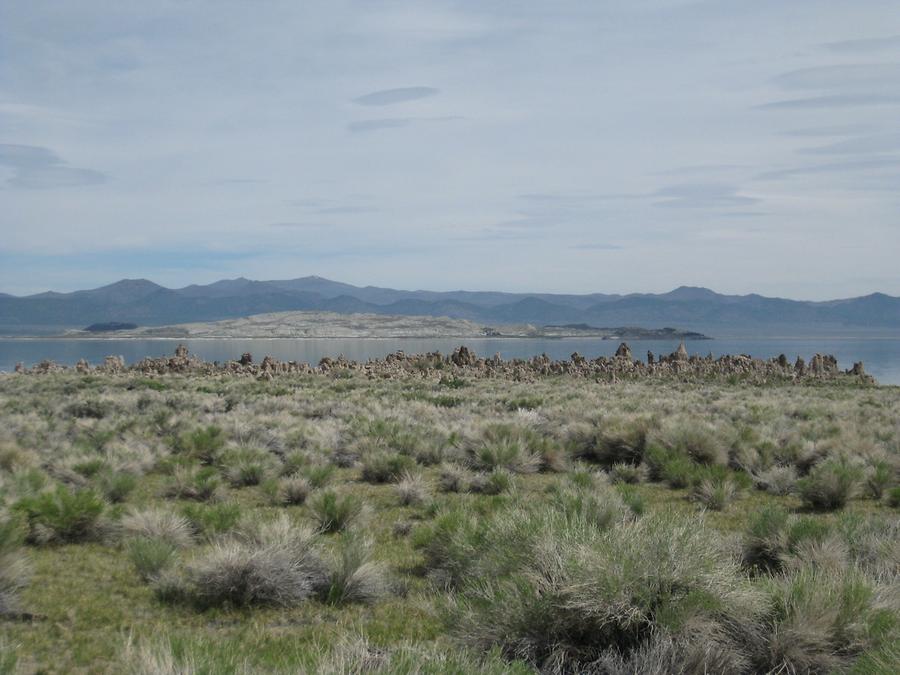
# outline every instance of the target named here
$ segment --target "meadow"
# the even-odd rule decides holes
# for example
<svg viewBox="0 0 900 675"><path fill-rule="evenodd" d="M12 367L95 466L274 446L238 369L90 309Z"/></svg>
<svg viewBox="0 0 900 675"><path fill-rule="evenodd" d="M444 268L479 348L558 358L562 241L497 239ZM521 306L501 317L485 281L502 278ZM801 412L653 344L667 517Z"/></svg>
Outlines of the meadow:
<svg viewBox="0 0 900 675"><path fill-rule="evenodd" d="M897 673L900 669L900 388L840 383L679 382L676 378L610 383L552 375L527 382L457 375L376 379L338 369L327 374L285 375L266 381L229 375L0 374L0 673L598 673Z"/></svg>

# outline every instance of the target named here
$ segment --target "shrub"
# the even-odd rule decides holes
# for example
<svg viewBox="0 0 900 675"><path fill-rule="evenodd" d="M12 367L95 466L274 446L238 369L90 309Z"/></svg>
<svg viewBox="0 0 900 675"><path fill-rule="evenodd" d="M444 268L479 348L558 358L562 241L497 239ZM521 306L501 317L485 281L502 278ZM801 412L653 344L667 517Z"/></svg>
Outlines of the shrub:
<svg viewBox="0 0 900 675"><path fill-rule="evenodd" d="M737 488L731 479L722 479L708 478L702 480L693 487L692 498L704 505L708 509L716 511L721 511L734 499L737 494Z"/></svg>
<svg viewBox="0 0 900 675"><path fill-rule="evenodd" d="M401 477L395 488L399 503L404 506L419 506L426 502L429 496L429 485L422 475L405 472Z"/></svg>
<svg viewBox="0 0 900 675"><path fill-rule="evenodd" d="M611 467L617 463L637 464L641 462L647 446L648 437L652 427L651 421L645 418L606 420L576 429L571 435L569 440L573 455L578 458L598 463L606 467Z"/></svg>
<svg viewBox="0 0 900 675"><path fill-rule="evenodd" d="M877 500L881 499L885 491L894 480L893 470L889 463L883 460L880 460L873 463L866 471L866 487L870 496Z"/></svg>
<svg viewBox="0 0 900 675"><path fill-rule="evenodd" d="M219 504L207 505L193 504L185 505L182 510L183 515L190 523L192 528L197 534L201 534L209 538L228 532L235 528L241 518L241 508L239 504L231 502L224 502Z"/></svg>
<svg viewBox="0 0 900 675"><path fill-rule="evenodd" d="M704 464L725 466L728 462L728 448L721 435L721 431L712 427L698 424L686 424L676 428L667 439L667 446L676 452L684 454L697 463Z"/></svg>
<svg viewBox="0 0 900 675"><path fill-rule="evenodd" d="M339 560L331 572L329 584L325 593L325 600L331 604L361 603L370 604L388 596L389 587L385 570L381 564L371 560L371 542L358 535L345 533L343 537Z"/></svg>
<svg viewBox="0 0 900 675"><path fill-rule="evenodd" d="M661 634L696 639L696 626L704 626L708 649L701 647L701 673L713 655L728 650L733 667L746 671L751 656L743 652L744 632L756 626L760 612L759 598L740 573L719 537L700 522L667 517L646 517L633 522L621 521L603 529L570 514L546 507L532 511L520 508L504 513L485 526L459 529L451 538L455 550L470 557L468 569L448 613L448 628L467 645L485 650L497 647L506 655L524 658L540 669L578 672L608 653L634 654Z"/></svg>
<svg viewBox="0 0 900 675"><path fill-rule="evenodd" d="M36 543L60 542L67 543L97 539L102 533L101 517L105 511L106 503L91 489L82 489L73 491L63 486L58 486L56 490L25 498L16 503L16 509L27 515L29 529L29 540Z"/></svg>
<svg viewBox="0 0 900 675"><path fill-rule="evenodd" d="M124 535L131 537L164 541L173 547L180 548L189 546L193 541L193 528L191 520L170 510L161 508L149 508L142 510L133 510L125 515L120 522Z"/></svg>
<svg viewBox="0 0 900 675"><path fill-rule="evenodd" d="M636 484L644 482L647 480L649 472L647 466L643 464L634 465L625 463L617 463L611 468L610 475L612 481L618 483Z"/></svg>
<svg viewBox="0 0 900 675"><path fill-rule="evenodd" d="M513 488L515 478L513 473L499 466L486 474L481 474L473 477L470 486L470 491L490 495L498 495L509 491Z"/></svg>
<svg viewBox="0 0 900 675"><path fill-rule="evenodd" d="M210 501L217 498L221 482L217 471L212 467L197 468L193 467L176 467L169 483L164 492L165 496L198 501Z"/></svg>
<svg viewBox="0 0 900 675"><path fill-rule="evenodd" d="M11 614L19 610L19 592L27 585L30 575L30 568L28 562L21 549L24 537L21 525L17 519L6 516L0 516L0 617Z"/></svg>
<svg viewBox="0 0 900 675"><path fill-rule="evenodd" d="M309 504L311 513L321 532L332 533L344 530L358 518L362 511L362 503L357 497L351 494L340 495L331 489L320 492Z"/></svg>
<svg viewBox="0 0 900 675"><path fill-rule="evenodd" d="M578 522L587 523L599 529L605 529L619 522L629 519L632 513L618 493L610 488L606 487L598 490L566 489L559 490L553 497L553 501L559 510L565 517L567 522Z"/></svg>
<svg viewBox="0 0 900 675"><path fill-rule="evenodd" d="M272 479L263 484L263 489L273 504L283 506L301 505L306 501L312 489L309 481L305 478L299 475L292 475L278 480Z"/></svg>
<svg viewBox="0 0 900 675"><path fill-rule="evenodd" d="M119 503L125 501L137 485L137 479L133 474L126 472L116 472L111 471L100 474L96 482L98 488L109 502L114 503Z"/></svg>
<svg viewBox="0 0 900 675"><path fill-rule="evenodd" d="M639 516L643 514L645 510L645 504L642 497L635 487L629 484L618 484L616 488L622 500L629 508L635 516Z"/></svg>
<svg viewBox="0 0 900 675"><path fill-rule="evenodd" d="M18 659L17 651L18 645L7 642L5 638L0 637L0 675L15 675L17 671Z"/></svg>
<svg viewBox="0 0 900 675"><path fill-rule="evenodd" d="M778 570L782 563L782 557L787 549L789 540L788 535L789 515L785 510L779 507L768 507L760 510L751 517L750 523L744 535L742 559L744 564L748 567L764 571Z"/></svg>
<svg viewBox="0 0 900 675"><path fill-rule="evenodd" d="M242 536L215 544L204 554L189 563L184 572L184 596L202 608L229 604L235 606L260 605L290 606L302 601L322 589L327 579L327 570L317 549L315 535L311 530L294 525L285 515L273 522L255 526L253 531L244 532Z"/></svg>
<svg viewBox="0 0 900 675"><path fill-rule="evenodd" d="M86 419L103 419L110 411L110 405L106 402L93 399L75 402L67 406L66 411L72 417Z"/></svg>
<svg viewBox="0 0 900 675"><path fill-rule="evenodd" d="M450 492L454 493L465 492L468 486L468 473L465 469L453 464L446 464L441 467L439 475L438 482L439 489L443 492Z"/></svg>
<svg viewBox="0 0 900 675"><path fill-rule="evenodd" d="M791 494L794 490L798 476L796 468L791 465L774 465L768 469L759 473L756 478L757 485L762 489L771 494L782 496Z"/></svg>
<svg viewBox="0 0 900 675"><path fill-rule="evenodd" d="M163 539L150 537L138 537L129 541L127 545L128 555L138 574L146 581L154 579L175 559L175 547L168 541Z"/></svg>
<svg viewBox="0 0 900 675"><path fill-rule="evenodd" d="M378 451L370 454L363 459L362 466L362 480L373 483L381 483L396 482L402 475L415 467L415 460L408 456L395 453L382 452Z"/></svg>
<svg viewBox="0 0 900 675"><path fill-rule="evenodd" d="M242 487L259 485L270 472L271 462L268 456L263 452L243 451L232 454L225 462L226 466L225 473L230 484L235 487Z"/></svg>
<svg viewBox="0 0 900 675"><path fill-rule="evenodd" d="M815 465L807 477L800 479L797 483L797 487L800 497L808 507L817 510L836 510L844 507L849 499L854 495L862 477L862 472L859 467L850 464L844 460L828 460Z"/></svg>
<svg viewBox="0 0 900 675"><path fill-rule="evenodd" d="M489 471L500 467L516 473L532 473L538 471L542 464L541 456L530 447L536 442L533 434L512 425L504 424L495 424L485 428L480 439L469 444L466 451L469 464L474 470Z"/></svg>
<svg viewBox="0 0 900 675"><path fill-rule="evenodd" d="M204 464L211 465L219 461L221 451L224 447L226 438L222 429L213 425L199 428L178 438L175 443L176 450Z"/></svg>
<svg viewBox="0 0 900 675"><path fill-rule="evenodd" d="M894 508L900 508L900 486L891 488L887 492L887 501L890 506Z"/></svg>
<svg viewBox="0 0 900 675"><path fill-rule="evenodd" d="M305 468L301 473L307 479L312 487L316 489L322 488L329 483L335 470L335 466L328 464L313 464Z"/></svg>
<svg viewBox="0 0 900 675"><path fill-rule="evenodd" d="M900 608L895 597L893 601L856 570L825 570L805 566L794 574L775 579L771 585L771 637L765 669L777 672L800 673L844 672L861 651L889 644L898 638L896 613Z"/></svg>

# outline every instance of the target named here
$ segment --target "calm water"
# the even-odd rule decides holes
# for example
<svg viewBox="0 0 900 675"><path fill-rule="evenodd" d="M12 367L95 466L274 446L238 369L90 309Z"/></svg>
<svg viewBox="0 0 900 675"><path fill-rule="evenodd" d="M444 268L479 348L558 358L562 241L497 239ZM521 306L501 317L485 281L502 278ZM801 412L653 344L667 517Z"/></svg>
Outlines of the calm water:
<svg viewBox="0 0 900 675"><path fill-rule="evenodd" d="M155 357L172 354L178 342L184 342L191 351L207 361L237 359L243 352L250 352L258 362L267 354L281 360L305 361L315 365L324 356L335 357L339 355L358 361L383 357L400 349L410 354L437 351L447 354L463 342L481 356L491 356L499 351L503 358L525 358L544 353L555 359L566 359L575 351L589 358L613 355L619 341L575 338L559 339L411 339L282 339L131 340L0 339L0 371L11 371L18 361L31 366L44 358L71 365L82 357L94 364L102 362L105 355L122 355L129 364L146 356ZM722 339L687 342L690 354L747 354L760 358L771 358L784 352L792 361L798 354L807 359L816 352L835 355L841 368L849 368L854 361L863 360L868 372L874 375L880 383L900 385L900 338L868 339L844 338L800 339ZM673 352L677 347L677 341L632 341L631 346L636 358L643 358L649 349L656 354Z"/></svg>

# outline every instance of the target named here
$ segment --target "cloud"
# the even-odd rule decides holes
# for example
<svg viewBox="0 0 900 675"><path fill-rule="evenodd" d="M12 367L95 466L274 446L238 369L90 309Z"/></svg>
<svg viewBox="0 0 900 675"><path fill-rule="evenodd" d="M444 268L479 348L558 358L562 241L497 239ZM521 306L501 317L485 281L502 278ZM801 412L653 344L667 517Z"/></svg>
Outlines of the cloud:
<svg viewBox="0 0 900 675"><path fill-rule="evenodd" d="M623 250L624 247L619 245L604 243L586 243L584 244L579 244L571 246L570 248L576 250Z"/></svg>
<svg viewBox="0 0 900 675"><path fill-rule="evenodd" d="M722 164L705 164L676 167L666 170L655 171L650 175L692 175L708 173L716 173L726 171L736 171L754 168L744 164L730 164L724 163Z"/></svg>
<svg viewBox="0 0 900 675"><path fill-rule="evenodd" d="M442 122L458 120L463 118L459 116L442 116L438 117L420 117L398 118L367 119L354 122L348 124L347 129L353 133L358 133L376 131L385 129L406 127L415 124L431 122Z"/></svg>
<svg viewBox="0 0 900 675"><path fill-rule="evenodd" d="M760 199L739 194L739 186L717 183L689 183L665 187L652 193L651 197L663 199L653 202L654 206L669 208L712 208L746 206L759 203Z"/></svg>
<svg viewBox="0 0 900 675"><path fill-rule="evenodd" d="M777 180L797 176L823 174L828 174L900 168L900 157L883 157L830 163L789 168L770 171L762 173L755 177L756 180Z"/></svg>
<svg viewBox="0 0 900 675"><path fill-rule="evenodd" d="M367 106L383 106L430 97L440 92L436 88L421 86L409 87L375 91L353 99L356 104Z"/></svg>
<svg viewBox="0 0 900 675"><path fill-rule="evenodd" d="M854 154L870 154L891 152L900 150L900 133L892 133L864 136L850 139L819 147L806 149L801 152L808 154L823 154L827 155Z"/></svg>
<svg viewBox="0 0 900 675"><path fill-rule="evenodd" d="M785 73L775 78L776 83L788 89L809 90L813 89L862 90L870 91L882 88L897 89L900 84L900 63L882 63L880 64L849 64L821 66L797 70Z"/></svg>
<svg viewBox="0 0 900 675"><path fill-rule="evenodd" d="M385 129L405 127L411 123L411 118L384 118L380 119L369 119L352 122L347 125L347 129L351 132L356 133L367 132Z"/></svg>
<svg viewBox="0 0 900 675"><path fill-rule="evenodd" d="M877 51L885 49L900 49L900 35L887 37L856 39L825 43L821 46L831 51L838 52L864 52Z"/></svg>
<svg viewBox="0 0 900 675"><path fill-rule="evenodd" d="M61 187L72 187L94 185L105 182L107 176L95 170L68 166L52 151L46 147L10 144L0 144L0 165L13 169L14 175L6 181L7 185L14 188L37 189L47 189Z"/></svg>
<svg viewBox="0 0 900 675"><path fill-rule="evenodd" d="M782 132L782 135L796 137L823 137L846 136L869 132L873 130L872 126L859 124L851 125L839 125L789 130Z"/></svg>
<svg viewBox="0 0 900 675"><path fill-rule="evenodd" d="M863 106L895 105L900 103L900 95L888 94L840 94L799 99L795 99L776 101L755 106L759 109L816 109L843 108Z"/></svg>

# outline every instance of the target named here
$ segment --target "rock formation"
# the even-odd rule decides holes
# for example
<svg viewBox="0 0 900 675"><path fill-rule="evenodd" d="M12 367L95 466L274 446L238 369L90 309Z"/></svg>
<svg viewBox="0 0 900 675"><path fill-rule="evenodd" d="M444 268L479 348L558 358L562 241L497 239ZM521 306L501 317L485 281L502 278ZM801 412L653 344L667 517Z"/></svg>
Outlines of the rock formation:
<svg viewBox="0 0 900 675"><path fill-rule="evenodd" d="M568 360L552 360L545 354L527 359L502 360L499 355L481 359L467 346L460 346L447 357L437 352L409 356L400 350L381 359L360 363L341 356L334 359L325 356L315 368L304 362L280 361L268 355L257 365L247 352L239 360L223 363L207 362L189 354L184 345L179 345L173 357L146 358L128 367L119 356L107 357L101 366L92 367L82 359L72 369L45 360L29 369L17 364L16 373L37 375L70 370L80 373L138 374L145 376L170 374L250 376L269 381L282 375L301 374L328 375L337 372L357 372L369 378L421 377L439 380L446 377L503 378L519 381L527 381L546 376L567 376L605 382L651 378L669 378L687 382L714 379L736 378L755 383L823 380L865 384L874 383L874 378L866 373L861 361L845 372L840 370L834 356L815 354L808 365L800 356L793 365L783 355L767 360L753 358L747 355L689 356L683 342L673 354L656 358L649 351L646 363L631 358L631 349L623 342L612 357L587 358L575 352Z"/></svg>

